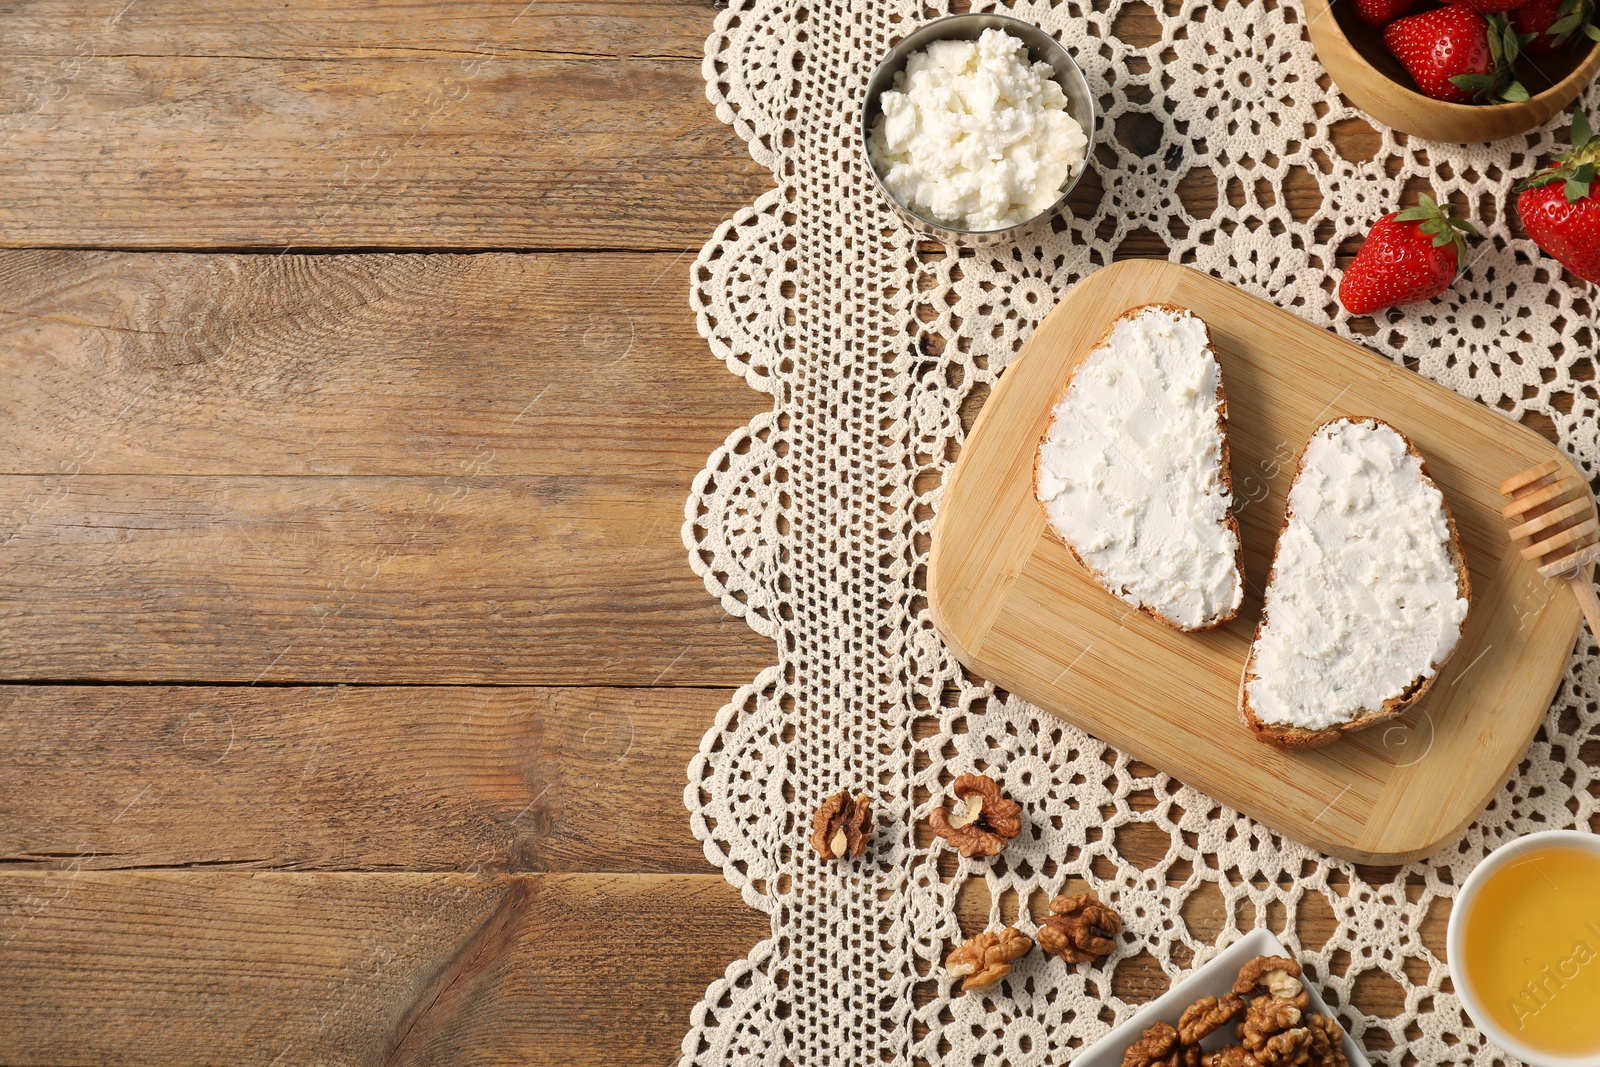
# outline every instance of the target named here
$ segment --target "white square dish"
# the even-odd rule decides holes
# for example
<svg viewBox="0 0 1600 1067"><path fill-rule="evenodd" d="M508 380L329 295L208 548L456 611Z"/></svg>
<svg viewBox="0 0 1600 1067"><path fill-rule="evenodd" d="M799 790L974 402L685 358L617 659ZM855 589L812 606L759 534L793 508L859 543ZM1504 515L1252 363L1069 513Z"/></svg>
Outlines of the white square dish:
<svg viewBox="0 0 1600 1067"><path fill-rule="evenodd" d="M1224 995L1229 991L1242 965L1258 955L1291 955L1269 930L1257 929L1247 934L1208 962L1175 983L1165 994L1143 1007L1127 1020L1074 1059L1072 1067L1120 1067L1124 1053L1146 1029L1159 1020L1175 1025L1184 1009L1203 997ZM1363 1051L1347 1032L1343 1039L1344 1052L1352 1067L1371 1067ZM1334 1017L1314 983L1307 979L1304 983L1313 1011ZM1230 1026L1223 1028L1203 1041L1201 1047L1209 1051L1234 1041Z"/></svg>

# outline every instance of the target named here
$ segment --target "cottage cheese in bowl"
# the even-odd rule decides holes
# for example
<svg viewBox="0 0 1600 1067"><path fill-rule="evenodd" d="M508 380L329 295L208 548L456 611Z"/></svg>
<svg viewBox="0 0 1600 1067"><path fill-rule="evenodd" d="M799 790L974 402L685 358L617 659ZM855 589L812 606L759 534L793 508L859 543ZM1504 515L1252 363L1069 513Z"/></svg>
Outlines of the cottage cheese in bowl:
<svg viewBox="0 0 1600 1067"><path fill-rule="evenodd" d="M938 40L909 56L905 68L880 98L881 115L871 130L868 145L870 160L891 195L915 214L957 229L976 231L996 230L1023 223L1054 205L1066 181L1084 165L1087 146L1085 131L1067 111L1067 98L1047 62L1029 63L1025 42L999 29L986 29L977 40Z"/></svg>

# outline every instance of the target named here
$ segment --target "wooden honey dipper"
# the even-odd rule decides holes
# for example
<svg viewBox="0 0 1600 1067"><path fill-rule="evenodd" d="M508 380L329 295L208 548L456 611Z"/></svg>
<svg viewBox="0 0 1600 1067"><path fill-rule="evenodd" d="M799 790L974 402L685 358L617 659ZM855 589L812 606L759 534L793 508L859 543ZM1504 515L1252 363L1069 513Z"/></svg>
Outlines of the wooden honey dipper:
<svg viewBox="0 0 1600 1067"><path fill-rule="evenodd" d="M1590 575L1591 564L1600 558L1600 529L1595 502L1585 482L1577 475L1558 476L1563 464L1559 459L1552 459L1503 481L1500 491L1511 500L1501 511L1507 521L1518 523L1509 531L1525 559L1539 561L1539 573L1546 578L1566 577L1589 623L1591 633L1600 639L1600 600Z"/></svg>

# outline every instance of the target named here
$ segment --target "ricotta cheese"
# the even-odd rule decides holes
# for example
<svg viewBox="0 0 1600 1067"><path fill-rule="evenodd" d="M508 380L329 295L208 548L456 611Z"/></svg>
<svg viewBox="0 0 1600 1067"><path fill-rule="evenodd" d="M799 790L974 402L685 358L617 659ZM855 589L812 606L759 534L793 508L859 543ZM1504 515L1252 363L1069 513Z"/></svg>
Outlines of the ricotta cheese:
<svg viewBox="0 0 1600 1067"><path fill-rule="evenodd" d="M1026 221L1053 205L1068 177L1085 162L1086 134L1066 110L1067 98L1045 62L1029 64L1025 43L1001 30L988 29L976 41L942 40L910 55L904 70L895 76L893 89L880 94L881 115L869 135L870 160L892 195L913 212L945 225L975 231L998 229Z"/></svg>
<svg viewBox="0 0 1600 1067"><path fill-rule="evenodd" d="M1288 498L1288 519L1277 548L1273 575L1264 600L1265 621L1254 646L1253 678L1245 685L1254 713L1262 722L1321 730L1377 710L1421 679L1432 677L1457 644L1469 604L1460 594L1443 497L1395 429L1376 420L1338 420L1319 429L1309 441Z"/></svg>
<svg viewBox="0 0 1600 1067"><path fill-rule="evenodd" d="M1223 470L1223 434L1219 412L1221 376L1205 323L1193 313L1152 306L1116 324L1105 341L1081 362L1057 406L1038 455L1035 490L1051 524L1107 588L1131 605L1148 610L1180 629L1200 629L1235 614L1243 597L1238 535L1228 516L1231 498Z"/></svg>

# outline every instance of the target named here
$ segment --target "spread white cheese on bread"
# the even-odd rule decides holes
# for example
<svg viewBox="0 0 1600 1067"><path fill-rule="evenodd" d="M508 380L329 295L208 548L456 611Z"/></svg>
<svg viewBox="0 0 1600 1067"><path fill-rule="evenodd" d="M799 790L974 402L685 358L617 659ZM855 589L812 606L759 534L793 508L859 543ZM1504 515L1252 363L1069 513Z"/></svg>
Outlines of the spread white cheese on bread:
<svg viewBox="0 0 1600 1067"><path fill-rule="evenodd" d="M1152 304L1116 322L1101 343L1074 371L1037 456L1036 493L1052 526L1102 585L1128 603L1147 610L1181 630L1201 629L1234 616L1243 598L1237 527L1230 517L1231 485L1224 463L1221 376L1205 323L1190 311Z"/></svg>
<svg viewBox="0 0 1600 1067"><path fill-rule="evenodd" d="M1422 680L1431 678L1458 643L1469 602L1460 595L1457 562L1443 497L1397 430L1375 420L1338 420L1322 426L1309 441L1288 498L1288 519L1279 541L1246 690L1255 718L1270 724L1321 731L1377 711Z"/></svg>

